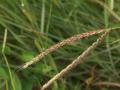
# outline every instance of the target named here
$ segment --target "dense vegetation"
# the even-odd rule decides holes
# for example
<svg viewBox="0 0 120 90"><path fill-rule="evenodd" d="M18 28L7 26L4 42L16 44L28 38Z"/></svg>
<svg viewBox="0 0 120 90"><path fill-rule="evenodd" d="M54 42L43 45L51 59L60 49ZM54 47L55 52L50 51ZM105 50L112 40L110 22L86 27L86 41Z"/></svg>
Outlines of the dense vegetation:
<svg viewBox="0 0 120 90"><path fill-rule="evenodd" d="M29 61L41 52L60 41L65 39L76 34L84 33L89 31L115 27L116 28L120 27L119 21L120 23L120 0L0 0L0 60L0 90L40 90L41 86L45 83L69 64L96 40L100 35L95 35L88 38L85 38L63 47L48 55L39 62L36 63L25 69L19 70L19 66L23 65L24 63ZM120 45L119 47L120 42L119 37L120 39L120 29L115 29L105 38L104 42L97 47L85 61L80 64L63 78L60 79L53 84L47 89L56 90L111 90L120 90L120 70L119 72L120 66ZM116 83L118 84L119 88L113 85L100 86L96 84L102 81Z"/></svg>

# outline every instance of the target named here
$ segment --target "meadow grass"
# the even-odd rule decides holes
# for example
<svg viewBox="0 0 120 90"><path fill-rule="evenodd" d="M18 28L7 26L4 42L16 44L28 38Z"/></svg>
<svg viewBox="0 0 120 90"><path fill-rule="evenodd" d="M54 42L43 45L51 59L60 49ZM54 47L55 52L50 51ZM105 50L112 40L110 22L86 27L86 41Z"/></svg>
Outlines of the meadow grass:
<svg viewBox="0 0 120 90"><path fill-rule="evenodd" d="M119 50L120 44L119 36L120 30L119 31L120 23L120 10L119 6L120 0L0 0L0 51L1 49L0 56L1 60L0 61L0 90L38 90L49 80L68 65L85 50L94 42L98 39L100 35L93 35L89 37L82 39L58 49L54 52L45 56L42 60L38 62L33 64L25 69L18 70L20 66L27 62L31 60L40 53L59 42L74 35L75 35L102 29L115 28L106 37L102 44L98 45L98 46L87 58L83 63L79 65L65 76L65 77L58 80L54 82L54 84L49 87L48 90L115 90L119 90L120 76L119 66L120 60L120 48ZM102 83L103 85L99 85Z"/></svg>

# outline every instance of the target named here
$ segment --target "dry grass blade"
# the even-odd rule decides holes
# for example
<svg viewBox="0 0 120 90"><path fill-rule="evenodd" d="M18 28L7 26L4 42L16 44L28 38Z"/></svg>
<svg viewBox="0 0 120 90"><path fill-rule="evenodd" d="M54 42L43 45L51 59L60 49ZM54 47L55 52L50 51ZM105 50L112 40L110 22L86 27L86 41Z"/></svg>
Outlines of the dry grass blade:
<svg viewBox="0 0 120 90"><path fill-rule="evenodd" d="M120 88L120 83L112 82L99 82L94 85L101 86L109 86L116 87Z"/></svg>
<svg viewBox="0 0 120 90"><path fill-rule="evenodd" d="M33 64L37 62L44 57L50 53L61 47L65 45L70 44L76 41L77 40L81 39L82 38L88 37L92 35L93 35L104 32L106 30L102 29L101 30L93 31L88 32L80 34L75 35L60 42L52 46L41 53L28 62L24 64L21 68L24 69Z"/></svg>
<svg viewBox="0 0 120 90"><path fill-rule="evenodd" d="M91 51L97 47L97 45L99 45L107 34L108 34L109 31L107 31L102 35L100 35L102 36L98 38L96 42L95 42L89 47L79 56L76 58L78 59L76 59L64 69L59 73L56 75L50 80L46 83L45 83L41 89L42 90L44 90L48 88L53 82L62 77L67 73L74 68L80 63L82 62L80 61L82 61L89 55Z"/></svg>

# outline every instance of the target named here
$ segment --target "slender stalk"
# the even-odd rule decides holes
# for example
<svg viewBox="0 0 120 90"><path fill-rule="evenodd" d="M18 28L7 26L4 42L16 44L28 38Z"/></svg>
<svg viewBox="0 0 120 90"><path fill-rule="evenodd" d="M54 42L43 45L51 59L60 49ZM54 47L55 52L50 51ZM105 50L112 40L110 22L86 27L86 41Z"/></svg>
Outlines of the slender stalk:
<svg viewBox="0 0 120 90"><path fill-rule="evenodd" d="M42 8L41 21L41 32L44 33L44 29L45 19L45 0L42 0Z"/></svg>
<svg viewBox="0 0 120 90"><path fill-rule="evenodd" d="M94 85L99 86L107 86L116 87L120 88L120 83L112 82L99 82Z"/></svg>
<svg viewBox="0 0 120 90"><path fill-rule="evenodd" d="M33 64L37 62L44 57L50 53L63 46L66 45L70 44L82 38L89 37L90 36L104 32L106 31L103 29L100 30L92 31L80 34L75 35L71 37L61 41L61 42L58 43L52 46L41 53L28 62L27 62L20 68L23 69L24 69Z"/></svg>
<svg viewBox="0 0 120 90"><path fill-rule="evenodd" d="M113 17L114 15L114 19L115 17L119 22L120 20L120 16L117 14L112 10L110 9L114 7L112 7L110 8L100 0L91 0L98 3L102 6L109 12L110 12Z"/></svg>
<svg viewBox="0 0 120 90"><path fill-rule="evenodd" d="M4 37L2 49L2 54L8 69L9 74L11 82L11 83L13 90L17 90L15 89L14 80L13 79L11 70L8 62L4 52L5 51L5 47L7 39L7 34L8 30L6 28L5 30Z"/></svg>
<svg viewBox="0 0 120 90"><path fill-rule="evenodd" d="M97 46L98 45L102 42L104 38L108 33L110 31L106 31L105 33L98 38L96 42L95 42L89 47L79 56L74 60L73 61L72 63L68 65L68 66L59 73L56 75L46 83L45 83L41 89L42 90L44 90L48 88L53 82L62 77L74 68L80 63L90 54L92 50L96 48Z"/></svg>

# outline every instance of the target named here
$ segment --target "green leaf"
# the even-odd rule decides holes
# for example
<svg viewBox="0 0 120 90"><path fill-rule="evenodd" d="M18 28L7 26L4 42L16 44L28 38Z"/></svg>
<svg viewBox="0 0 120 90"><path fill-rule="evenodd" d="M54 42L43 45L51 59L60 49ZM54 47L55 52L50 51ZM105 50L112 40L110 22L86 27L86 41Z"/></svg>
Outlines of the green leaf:
<svg viewBox="0 0 120 90"><path fill-rule="evenodd" d="M41 72L45 74L51 71L52 70L54 69L50 66L43 64L39 64L41 65L36 65L33 69L38 72Z"/></svg>
<svg viewBox="0 0 120 90"><path fill-rule="evenodd" d="M21 82L19 78L16 74L12 72L13 79L14 85L16 90L22 90L22 87ZM12 87L10 85L10 90L12 90Z"/></svg>
<svg viewBox="0 0 120 90"><path fill-rule="evenodd" d="M0 78L7 79L8 79L8 76L4 68L0 67Z"/></svg>
<svg viewBox="0 0 120 90"><path fill-rule="evenodd" d="M11 48L7 46L5 46L5 50L4 53L8 55L11 54ZM3 53L1 52L2 50L2 45L0 45L0 53Z"/></svg>
<svg viewBox="0 0 120 90"><path fill-rule="evenodd" d="M60 2L60 0L52 0L55 5L58 5Z"/></svg>
<svg viewBox="0 0 120 90"><path fill-rule="evenodd" d="M25 62L29 61L35 56L35 52L29 51L25 51L27 52L22 52L21 56L20 56L23 61Z"/></svg>
<svg viewBox="0 0 120 90"><path fill-rule="evenodd" d="M33 86L33 83L29 81L23 80L22 85L23 83L22 87L23 86L22 90L32 90ZM27 82L27 83L26 84L26 82Z"/></svg>

